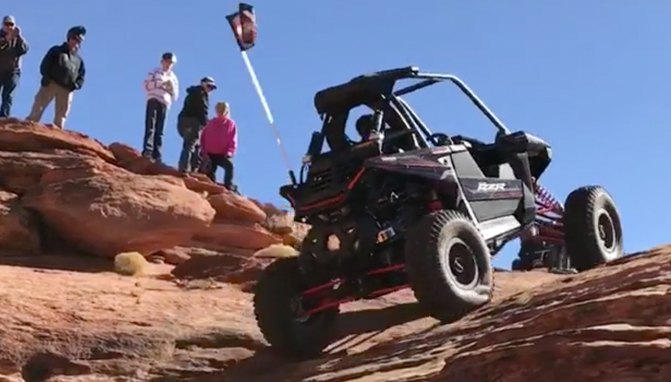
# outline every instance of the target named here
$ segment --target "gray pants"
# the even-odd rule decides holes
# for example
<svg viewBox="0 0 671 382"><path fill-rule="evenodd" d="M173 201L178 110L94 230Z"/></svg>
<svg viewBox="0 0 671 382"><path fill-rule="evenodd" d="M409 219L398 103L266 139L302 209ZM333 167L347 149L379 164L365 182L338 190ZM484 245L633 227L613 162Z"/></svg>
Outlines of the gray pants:
<svg viewBox="0 0 671 382"><path fill-rule="evenodd" d="M73 96L73 92L51 81L48 85L40 87L34 99L34 102L30 113L26 120L40 122L45 109L55 98L55 107L53 124L62 129L69 114L71 107Z"/></svg>
<svg viewBox="0 0 671 382"><path fill-rule="evenodd" d="M198 171L200 164L200 152L199 144L200 134L204 126L202 126L196 118L180 116L178 118L178 125L177 123L178 132L183 140L183 144L178 166L179 171L184 172L193 172Z"/></svg>

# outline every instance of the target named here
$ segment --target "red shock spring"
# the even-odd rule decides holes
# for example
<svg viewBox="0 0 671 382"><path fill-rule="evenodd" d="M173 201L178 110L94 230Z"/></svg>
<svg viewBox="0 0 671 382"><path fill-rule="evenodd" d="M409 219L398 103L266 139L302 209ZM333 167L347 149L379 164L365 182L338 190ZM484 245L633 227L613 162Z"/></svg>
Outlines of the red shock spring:
<svg viewBox="0 0 671 382"><path fill-rule="evenodd" d="M563 206L553 194L545 188L536 180L534 183L535 188L536 198L540 203L545 204L549 208L551 208L554 212L561 213L563 212L564 208Z"/></svg>

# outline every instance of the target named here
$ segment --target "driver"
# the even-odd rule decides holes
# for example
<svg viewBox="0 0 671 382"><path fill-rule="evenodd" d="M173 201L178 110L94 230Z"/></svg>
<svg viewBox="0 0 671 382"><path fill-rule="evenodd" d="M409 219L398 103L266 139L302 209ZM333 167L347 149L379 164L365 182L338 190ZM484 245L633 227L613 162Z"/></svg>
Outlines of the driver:
<svg viewBox="0 0 671 382"><path fill-rule="evenodd" d="M375 130L375 116L372 114L365 114L358 118L356 122L356 129L361 138L360 144L370 139L371 135Z"/></svg>

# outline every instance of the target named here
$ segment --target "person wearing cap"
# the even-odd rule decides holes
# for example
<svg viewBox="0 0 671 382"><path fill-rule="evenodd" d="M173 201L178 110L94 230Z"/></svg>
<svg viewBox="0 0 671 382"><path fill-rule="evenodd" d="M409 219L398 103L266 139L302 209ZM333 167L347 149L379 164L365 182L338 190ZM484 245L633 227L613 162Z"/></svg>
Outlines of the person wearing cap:
<svg viewBox="0 0 671 382"><path fill-rule="evenodd" d="M144 81L144 87L147 97L145 121L145 131L143 143L143 156L144 156L160 163L162 155L161 150L164 131L164 125L167 112L170 108L172 103L178 99L179 87L178 78L172 69L177 60L175 54L170 52L165 52L161 58L161 66L151 71Z"/></svg>
<svg viewBox="0 0 671 382"><path fill-rule="evenodd" d="M188 87L186 91L187 94L184 100L183 106L178 116L177 128L179 133L183 140L183 144L179 160L178 167L179 171L186 173L198 171L200 166L199 143L200 133L208 122L209 106L209 93L216 89L217 86L213 78L208 76L201 79L200 84Z"/></svg>
<svg viewBox="0 0 671 382"><path fill-rule="evenodd" d="M41 85L35 97L30 114L26 119L32 121L40 121L46 107L55 99L54 125L62 129L69 114L71 107L74 91L79 90L83 87L85 76L85 68L84 61L78 53L86 33L86 28L82 26L74 26L67 31L65 43L52 46L47 52L41 61L40 70L42 76Z"/></svg>
<svg viewBox="0 0 671 382"><path fill-rule="evenodd" d="M21 33L21 30L13 16L9 15L3 17L3 24L0 33L0 87L2 90L1 94L0 117L10 117L13 100L13 93L18 85L21 72L21 58L28 52L29 48L27 43Z"/></svg>

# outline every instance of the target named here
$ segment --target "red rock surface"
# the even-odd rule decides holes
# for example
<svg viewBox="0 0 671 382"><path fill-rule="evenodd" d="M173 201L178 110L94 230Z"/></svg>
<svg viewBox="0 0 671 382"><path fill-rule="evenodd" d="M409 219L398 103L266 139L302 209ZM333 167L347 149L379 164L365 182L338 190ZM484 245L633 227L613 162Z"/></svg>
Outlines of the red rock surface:
<svg viewBox="0 0 671 382"><path fill-rule="evenodd" d="M22 205L17 195L4 191L0 191L0 255L35 255L41 252L41 244L37 216L32 212L25 209Z"/></svg>
<svg viewBox="0 0 671 382"><path fill-rule="evenodd" d="M25 195L23 201L25 206L38 212L44 221L64 238L85 252L108 257L112 257L121 252L136 251L146 255L186 242L197 232L207 228L214 216L214 210L202 197L179 185L147 176L140 176L112 166L95 174L71 171L67 179L43 183L38 189Z"/></svg>
<svg viewBox="0 0 671 382"><path fill-rule="evenodd" d="M494 301L451 325L440 325L420 310L408 289L377 299L346 304L339 319L339 337L320 359L299 363L290 362L270 351L256 326L252 312L250 288L269 259L252 256L256 249L284 241L297 244L308 227L294 222L291 214L268 204L233 195L202 176L184 177L172 168L142 159L136 150L120 143L106 146L83 135L10 119L0 120L0 301L0 381L54 382L59 381L244 381L448 381L452 382L593 381L671 381L671 245L632 256L581 274L562 276L539 272L497 272ZM118 251L141 251L150 258L180 265L152 264L142 277L117 276L108 257ZM47 246L54 254L38 253ZM98 256L82 255L76 248Z"/></svg>
<svg viewBox="0 0 671 382"><path fill-rule="evenodd" d="M269 231L265 224L271 218L261 207L270 208L248 198L231 193L201 174L186 177L172 167L153 162L141 156L136 149L121 143L112 143L109 147L80 133L52 128L44 125L4 118L0 122L0 192L18 195L3 216L7 223L6 232L26 238L20 247L26 255L39 251L40 235L57 234L60 243L71 249L109 258L120 252L135 251L149 256L164 250L169 251L176 246L201 247L219 252L251 255L254 251L270 244L284 241L281 235L291 233L287 229L278 234ZM166 257L173 263L187 261L190 255L173 256L168 252ZM34 219L16 220L31 215ZM7 241L6 252L11 252ZM36 228L44 226L41 233Z"/></svg>
<svg viewBox="0 0 671 382"><path fill-rule="evenodd" d="M20 381L21 368L38 365L55 374L49 381L324 381L448 381L452 382L493 381L666 381L671 379L671 310L671 245L639 256L633 256L579 275L561 276L538 271L496 273L497 284L493 302L450 325L440 325L433 319L425 316L408 290L373 300L346 304L339 319L339 337L322 358L300 363L290 362L269 351L255 324L252 313L251 296L228 284L209 280L162 280L170 266L154 266L148 276L140 278L121 277L106 271L104 263L73 271L51 269L71 266L72 258L42 258L43 264L29 263L41 257L21 258L12 266L0 266L0 287L4 314L0 324L0 374L10 381ZM0 258L6 264L12 259Z"/></svg>

